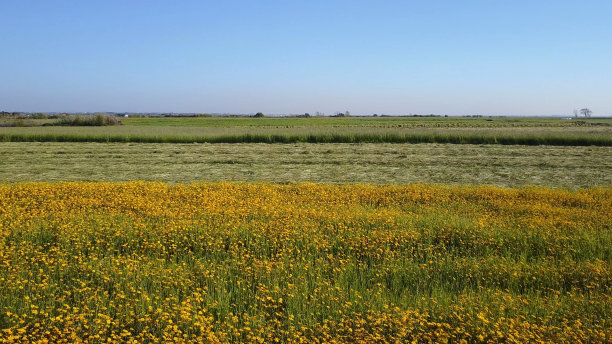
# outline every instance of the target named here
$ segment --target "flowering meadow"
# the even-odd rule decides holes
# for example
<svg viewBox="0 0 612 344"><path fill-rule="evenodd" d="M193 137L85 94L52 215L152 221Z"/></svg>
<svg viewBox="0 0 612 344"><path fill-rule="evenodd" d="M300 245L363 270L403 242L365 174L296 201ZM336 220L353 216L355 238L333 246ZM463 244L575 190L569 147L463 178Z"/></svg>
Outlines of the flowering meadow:
<svg viewBox="0 0 612 344"><path fill-rule="evenodd" d="M612 189L604 187L572 191L532 187L518 189L424 185L392 186L296 184L170 184L151 182L60 182L0 184L0 343L101 343L105 342L250 343L500 343L607 343L612 339Z"/></svg>

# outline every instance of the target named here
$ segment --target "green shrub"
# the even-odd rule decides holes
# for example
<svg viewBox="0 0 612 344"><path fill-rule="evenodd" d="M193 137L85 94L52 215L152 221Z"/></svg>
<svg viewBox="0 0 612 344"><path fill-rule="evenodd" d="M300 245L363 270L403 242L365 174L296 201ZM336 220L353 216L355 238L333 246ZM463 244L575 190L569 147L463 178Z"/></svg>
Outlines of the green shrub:
<svg viewBox="0 0 612 344"><path fill-rule="evenodd" d="M58 121L51 125L68 126L105 126L122 125L122 122L115 116L104 114L97 114L95 115L85 115L65 116L61 117Z"/></svg>
<svg viewBox="0 0 612 344"><path fill-rule="evenodd" d="M1 128L2 127L29 127L36 126L36 125L32 120L22 119L24 118L20 118L12 121L0 123Z"/></svg>

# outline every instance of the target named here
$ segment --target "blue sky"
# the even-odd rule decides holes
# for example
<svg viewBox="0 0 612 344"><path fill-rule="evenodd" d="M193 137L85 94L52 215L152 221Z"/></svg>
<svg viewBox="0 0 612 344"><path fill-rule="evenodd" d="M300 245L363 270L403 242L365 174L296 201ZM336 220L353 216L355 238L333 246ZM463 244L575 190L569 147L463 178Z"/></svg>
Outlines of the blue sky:
<svg viewBox="0 0 612 344"><path fill-rule="evenodd" d="M303 113L349 111L353 114L370 114L527 115L569 114L575 108L590 107L596 115L612 115L612 1L494 1L138 1L55 1L1 0L0 5L0 110L15 111L217 112L224 113Z"/></svg>

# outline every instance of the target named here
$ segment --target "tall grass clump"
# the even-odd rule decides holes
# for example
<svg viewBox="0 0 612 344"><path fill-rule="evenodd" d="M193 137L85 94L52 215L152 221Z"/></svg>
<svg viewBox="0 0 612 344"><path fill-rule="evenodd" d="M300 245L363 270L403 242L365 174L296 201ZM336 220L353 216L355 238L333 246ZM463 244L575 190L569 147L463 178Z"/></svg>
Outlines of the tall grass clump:
<svg viewBox="0 0 612 344"><path fill-rule="evenodd" d="M94 115L68 115L60 117L57 121L47 125L70 126L107 126L122 125L122 122L115 116L110 115L106 114L98 114Z"/></svg>
<svg viewBox="0 0 612 344"><path fill-rule="evenodd" d="M21 119L17 119L10 121L8 121L0 122L0 127L30 127L37 126L37 124L33 121L29 119L23 119L19 118Z"/></svg>

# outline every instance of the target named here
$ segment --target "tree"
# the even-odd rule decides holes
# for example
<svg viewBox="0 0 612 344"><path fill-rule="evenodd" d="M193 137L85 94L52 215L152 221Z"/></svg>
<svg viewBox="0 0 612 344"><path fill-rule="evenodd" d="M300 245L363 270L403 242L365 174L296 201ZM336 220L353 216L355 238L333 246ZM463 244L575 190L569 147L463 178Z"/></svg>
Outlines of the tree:
<svg viewBox="0 0 612 344"><path fill-rule="evenodd" d="M584 108L580 110L580 113L586 117L587 118L591 116L592 112L591 110L587 108Z"/></svg>
<svg viewBox="0 0 612 344"><path fill-rule="evenodd" d="M265 115L261 112L259 112L255 114L254 117L259 118L265 117L263 116Z"/></svg>

